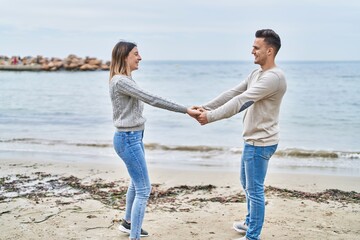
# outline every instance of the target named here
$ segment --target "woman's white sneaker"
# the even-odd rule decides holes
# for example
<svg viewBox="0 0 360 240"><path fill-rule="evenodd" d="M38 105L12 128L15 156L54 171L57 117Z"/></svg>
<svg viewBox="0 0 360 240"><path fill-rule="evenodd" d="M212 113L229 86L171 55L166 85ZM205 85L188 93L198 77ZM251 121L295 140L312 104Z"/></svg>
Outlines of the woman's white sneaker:
<svg viewBox="0 0 360 240"><path fill-rule="evenodd" d="M248 228L248 227L245 222L245 221L241 222L234 222L233 225L233 229L240 233L246 233L246 232Z"/></svg>

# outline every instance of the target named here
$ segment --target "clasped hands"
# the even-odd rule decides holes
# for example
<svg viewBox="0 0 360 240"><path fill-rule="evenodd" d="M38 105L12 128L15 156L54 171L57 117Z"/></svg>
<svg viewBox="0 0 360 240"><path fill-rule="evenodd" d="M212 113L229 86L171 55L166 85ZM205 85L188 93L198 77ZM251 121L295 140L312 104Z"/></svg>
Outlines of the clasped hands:
<svg viewBox="0 0 360 240"><path fill-rule="evenodd" d="M206 111L203 107L197 106L192 106L192 107L187 109L187 114L188 114L192 117L196 119L201 125L204 125L208 123L207 114L207 109Z"/></svg>

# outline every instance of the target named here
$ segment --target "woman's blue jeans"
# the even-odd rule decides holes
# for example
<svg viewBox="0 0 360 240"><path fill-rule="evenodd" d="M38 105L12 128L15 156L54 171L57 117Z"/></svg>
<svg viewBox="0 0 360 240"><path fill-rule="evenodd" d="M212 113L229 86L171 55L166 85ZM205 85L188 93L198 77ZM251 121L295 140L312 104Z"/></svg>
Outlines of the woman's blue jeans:
<svg viewBox="0 0 360 240"><path fill-rule="evenodd" d="M247 203L247 213L246 217L245 222L248 227L248 229L246 233L246 237L251 240L255 240L259 239L261 232L264 220L265 210L265 205L264 182L268 166L268 162L271 157L277 149L277 145L267 146L256 146L249 144L245 143L241 161L241 174L240 178L242 186L245 192Z"/></svg>
<svg viewBox="0 0 360 240"><path fill-rule="evenodd" d="M113 139L114 147L116 152L124 162L131 178L131 181L126 194L126 210L124 219L129 222L131 222L131 226L130 239L140 239L141 228L147 203L151 190L151 186L148 174L147 165L146 165L143 141L143 131L132 131L130 132L116 132Z"/></svg>

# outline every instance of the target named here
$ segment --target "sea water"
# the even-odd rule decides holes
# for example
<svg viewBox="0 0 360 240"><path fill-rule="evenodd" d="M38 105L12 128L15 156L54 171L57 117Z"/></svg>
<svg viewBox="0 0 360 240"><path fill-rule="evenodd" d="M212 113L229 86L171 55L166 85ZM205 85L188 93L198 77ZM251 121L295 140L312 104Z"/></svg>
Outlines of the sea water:
<svg viewBox="0 0 360 240"><path fill-rule="evenodd" d="M0 158L30 157L51 159L107 162L119 161L112 148L112 140L114 129L112 122L112 112L108 89L109 73L105 71L85 72L13 72L1 71L0 76ZM269 167L276 171L318 173L360 176L360 72L360 62L279 62L278 66L285 71L288 87L282 103L280 117L280 141L277 153L271 160ZM195 167L210 170L222 169L232 171L238 171L243 144L242 135L242 112L233 117L202 126L187 115L164 110L145 105L144 115L147 119L144 138L148 163L159 167L182 168ZM222 61L141 61L139 71L133 72L133 77L140 87L149 92L187 106L201 105L242 81L257 66L250 62Z"/></svg>

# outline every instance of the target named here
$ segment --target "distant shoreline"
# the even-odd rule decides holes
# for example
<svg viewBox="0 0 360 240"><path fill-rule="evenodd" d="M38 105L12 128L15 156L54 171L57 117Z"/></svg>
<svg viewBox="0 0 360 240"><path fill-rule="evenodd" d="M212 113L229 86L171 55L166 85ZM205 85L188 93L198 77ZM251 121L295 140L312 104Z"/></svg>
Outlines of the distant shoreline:
<svg viewBox="0 0 360 240"><path fill-rule="evenodd" d="M48 58L41 56L37 56L35 57L29 56L21 58L20 56L14 56L10 57L4 56L0 56L0 71L57 71L61 70L70 71L92 71L101 70L108 71L110 68L110 61L104 62L103 61L93 57L89 57L81 58L71 53L69 56L63 59L57 58Z"/></svg>

